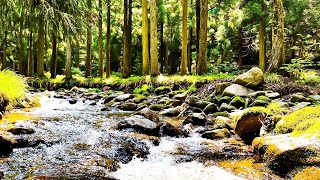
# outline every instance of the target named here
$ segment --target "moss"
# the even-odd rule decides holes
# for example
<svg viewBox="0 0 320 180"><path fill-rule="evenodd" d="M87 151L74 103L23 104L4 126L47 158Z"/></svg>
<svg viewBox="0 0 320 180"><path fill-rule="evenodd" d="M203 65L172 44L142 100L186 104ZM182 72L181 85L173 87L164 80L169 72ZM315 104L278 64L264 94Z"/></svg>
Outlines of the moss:
<svg viewBox="0 0 320 180"><path fill-rule="evenodd" d="M137 88L133 90L133 93L136 94L144 94L146 95L150 93L154 90L154 87L147 84L143 84L140 88Z"/></svg>
<svg viewBox="0 0 320 180"><path fill-rule="evenodd" d="M229 117L229 113L227 112L218 112L211 114L212 117L216 117L220 116L225 117Z"/></svg>
<svg viewBox="0 0 320 180"><path fill-rule="evenodd" d="M269 98L265 96L259 96L255 99L258 100L265 101L266 102L270 102L270 98Z"/></svg>
<svg viewBox="0 0 320 180"><path fill-rule="evenodd" d="M194 93L197 92L197 88L193 85L189 86L187 91L190 92Z"/></svg>
<svg viewBox="0 0 320 180"><path fill-rule="evenodd" d="M231 105L237 108L244 107L246 106L246 100L243 98L239 96L237 96L233 98L229 105Z"/></svg>
<svg viewBox="0 0 320 180"><path fill-rule="evenodd" d="M165 94L171 92L172 92L172 90L170 86L161 86L159 87L154 90L155 94Z"/></svg>
<svg viewBox="0 0 320 180"><path fill-rule="evenodd" d="M320 106L315 106L317 107L309 107L303 108L290 114L286 116L276 125L275 132L278 134L290 133L293 132L296 127L301 123L303 123L300 128L309 124L310 125L313 123L309 121L313 121L315 119L319 119L320 117Z"/></svg>
<svg viewBox="0 0 320 180"><path fill-rule="evenodd" d="M320 168L318 167L308 167L306 168L301 171L300 171L296 174L295 175L292 179L293 180L306 180L310 179L315 180L320 179Z"/></svg>

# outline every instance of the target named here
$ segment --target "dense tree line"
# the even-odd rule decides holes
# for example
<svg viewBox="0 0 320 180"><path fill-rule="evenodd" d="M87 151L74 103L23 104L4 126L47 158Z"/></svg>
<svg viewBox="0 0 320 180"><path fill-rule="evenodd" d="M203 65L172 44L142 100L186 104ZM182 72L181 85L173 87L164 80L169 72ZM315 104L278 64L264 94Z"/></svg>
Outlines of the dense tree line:
<svg viewBox="0 0 320 180"><path fill-rule="evenodd" d="M224 63L236 62L239 69L246 65L259 65L263 71L278 71L281 66L295 58L304 58L311 59L319 54L319 40L320 35L318 18L320 5L319 0L229 0L225 1L217 0L172 0L168 1L160 0L143 0L139 1L127 0L26 0L9 0L0 2L1 25L0 30L1 41L0 47L1 69L11 68L27 76L44 77L45 72L50 71L51 77L55 78L57 74L63 74L70 79L75 72L82 73L86 77L110 77L111 72L121 72L123 77L128 77L133 74L140 74L156 76L162 73L172 74L179 73L183 75L194 73L201 75L208 72L215 66Z"/></svg>

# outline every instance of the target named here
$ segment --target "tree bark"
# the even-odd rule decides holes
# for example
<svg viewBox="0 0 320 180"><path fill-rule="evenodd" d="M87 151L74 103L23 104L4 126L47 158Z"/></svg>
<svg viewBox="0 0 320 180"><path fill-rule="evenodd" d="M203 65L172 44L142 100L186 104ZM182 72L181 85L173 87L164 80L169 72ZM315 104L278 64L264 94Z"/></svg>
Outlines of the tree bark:
<svg viewBox="0 0 320 180"><path fill-rule="evenodd" d="M103 66L103 54L102 50L103 46L102 37L102 0L99 0L99 13L98 30L99 31L98 34L99 34L98 41L98 74L100 78L103 78L104 67Z"/></svg>
<svg viewBox="0 0 320 180"><path fill-rule="evenodd" d="M131 55L131 50L129 40L130 42L130 37L129 33L131 33L130 30L130 24L129 26L130 20L129 22L130 14L129 10L130 8L130 0L124 0L124 41L123 54L122 69L122 73L124 78L128 78L130 75L131 67L130 63Z"/></svg>
<svg viewBox="0 0 320 180"><path fill-rule="evenodd" d="M273 0L273 4L272 2L273 7L272 14L273 12L272 20L273 24L272 25L272 41L271 58L271 62L269 67L269 71L274 72L274 71L278 71L281 66L285 63L285 59L284 38L284 17L285 19L283 4L282 5L282 0Z"/></svg>
<svg viewBox="0 0 320 180"><path fill-rule="evenodd" d="M238 42L238 62L239 60L238 64L238 68L241 69L242 69L242 68L244 64L243 60L242 53L243 40L244 36L242 30L243 32L243 28L241 27L239 27L238 32L238 39L239 37Z"/></svg>
<svg viewBox="0 0 320 180"><path fill-rule="evenodd" d="M3 47L2 61L2 65L1 69L3 70L7 68L7 60L6 62L7 56L7 32L6 30L4 34Z"/></svg>
<svg viewBox="0 0 320 180"><path fill-rule="evenodd" d="M199 42L200 26L200 16L201 18L200 11L200 0L196 0L196 67L198 67L198 63L200 58L199 53Z"/></svg>
<svg viewBox="0 0 320 180"><path fill-rule="evenodd" d="M164 24L163 19L162 17L160 24L160 72L163 73L164 71L164 59L165 57L164 58L165 54L164 56L165 51L164 42Z"/></svg>
<svg viewBox="0 0 320 180"><path fill-rule="evenodd" d="M193 28L190 27L189 30L189 36L188 49L188 53L187 57L188 55L187 62L188 72L191 73L192 69L192 50L193 34Z"/></svg>
<svg viewBox="0 0 320 180"><path fill-rule="evenodd" d="M87 30L87 40L86 55L86 59L85 68L86 66L85 77L87 78L91 76L92 76L92 34L91 30L90 25L88 25ZM87 0L87 5L89 9L91 12L92 4L91 0ZM87 17L87 21L89 24L90 18L90 17Z"/></svg>
<svg viewBox="0 0 320 180"><path fill-rule="evenodd" d="M208 9L208 0L200 0L200 21L199 40L199 57L197 67L197 74L200 75L204 74L207 70L207 27Z"/></svg>
<svg viewBox="0 0 320 180"><path fill-rule="evenodd" d="M149 52L148 28L148 0L142 0L142 37L143 45L142 43L143 48L143 52L142 56L143 60L143 75L148 75L149 73Z"/></svg>
<svg viewBox="0 0 320 180"><path fill-rule="evenodd" d="M33 33L31 29L29 36L29 42L28 57L28 76L32 77L33 75L34 77L34 66L33 51Z"/></svg>
<svg viewBox="0 0 320 180"><path fill-rule="evenodd" d="M52 34L52 56L50 64L50 68L51 78L56 78L56 73L57 75L56 71L57 65L57 38L56 31L53 31Z"/></svg>
<svg viewBox="0 0 320 180"><path fill-rule="evenodd" d="M157 22L157 5L156 0L150 0L150 43L151 61L151 76L155 76L159 75L158 64L158 41Z"/></svg>
<svg viewBox="0 0 320 180"><path fill-rule="evenodd" d="M260 69L264 72L266 71L266 38L265 40L266 32L266 14L265 16L266 10L266 6L263 1L262 6L262 12L265 13L261 16L260 20L259 29L259 50L260 48L259 55L259 65Z"/></svg>
<svg viewBox="0 0 320 180"><path fill-rule="evenodd" d="M38 47L37 64L37 75L40 77L44 77L44 58L45 34L44 25L44 21L43 17L41 17L39 18L38 35Z"/></svg>
<svg viewBox="0 0 320 180"><path fill-rule="evenodd" d="M66 57L67 55L65 64L66 72L66 79L68 80L72 79L71 66L72 68L72 52L71 41L72 41L70 36L68 37L67 37L66 41L67 45L66 46Z"/></svg>
<svg viewBox="0 0 320 180"><path fill-rule="evenodd" d="M22 74L26 74L24 73L23 64L23 47L24 49L23 44L23 24L21 21L20 25L19 38L19 73Z"/></svg>
<svg viewBox="0 0 320 180"><path fill-rule="evenodd" d="M107 30L106 39L107 37L106 44L106 78L110 78L111 73L110 60L110 45L111 29L111 18L110 1L112 0L108 0L107 3Z"/></svg>
<svg viewBox="0 0 320 180"><path fill-rule="evenodd" d="M185 75L188 74L188 66L187 68L188 62L188 29L187 25L188 17L188 0L182 0L183 11L182 20L182 50L181 67L181 75Z"/></svg>

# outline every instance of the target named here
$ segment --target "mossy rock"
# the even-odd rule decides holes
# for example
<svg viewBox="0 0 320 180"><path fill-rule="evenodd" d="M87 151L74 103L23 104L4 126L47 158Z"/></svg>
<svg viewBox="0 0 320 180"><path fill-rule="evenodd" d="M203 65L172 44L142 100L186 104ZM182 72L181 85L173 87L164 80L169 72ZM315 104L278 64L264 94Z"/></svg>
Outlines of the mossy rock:
<svg viewBox="0 0 320 180"><path fill-rule="evenodd" d="M233 106L239 109L239 108L244 107L246 107L246 99L243 98L239 96L237 96L233 98L229 105Z"/></svg>
<svg viewBox="0 0 320 180"><path fill-rule="evenodd" d="M162 86L157 88L154 90L154 93L157 95L163 94L167 94L171 92L172 90L173 89L169 86Z"/></svg>
<svg viewBox="0 0 320 180"><path fill-rule="evenodd" d="M309 131L308 130L309 133L313 132L312 128L310 127L314 126L316 126L316 124L314 124L315 120L320 118L320 106L315 106L317 107L309 107L303 108L288 115L283 118L276 126L275 131L278 134L282 134L294 132L295 128L300 127L297 129L302 129L302 128L301 127L305 126L303 129L305 129L311 128ZM311 126L309 127L305 125L309 125ZM300 132L300 130L296 130L299 132ZM304 123L301 125L299 124Z"/></svg>
<svg viewBox="0 0 320 180"><path fill-rule="evenodd" d="M232 98L228 96L224 96L220 97L222 96L217 96L218 103L221 104L225 103L229 104L231 102Z"/></svg>
<svg viewBox="0 0 320 180"><path fill-rule="evenodd" d="M289 179L296 180L319 180L320 178L320 167L312 166L305 166L307 167L299 168L296 170L295 171L294 175Z"/></svg>
<svg viewBox="0 0 320 180"><path fill-rule="evenodd" d="M137 88L133 90L133 93L136 94L149 95L154 89L154 87L152 86L147 85L149 84L144 84L139 88Z"/></svg>
<svg viewBox="0 0 320 180"><path fill-rule="evenodd" d="M210 114L210 116L215 117L221 116L224 117L229 117L229 113L225 111L223 112L218 112Z"/></svg>

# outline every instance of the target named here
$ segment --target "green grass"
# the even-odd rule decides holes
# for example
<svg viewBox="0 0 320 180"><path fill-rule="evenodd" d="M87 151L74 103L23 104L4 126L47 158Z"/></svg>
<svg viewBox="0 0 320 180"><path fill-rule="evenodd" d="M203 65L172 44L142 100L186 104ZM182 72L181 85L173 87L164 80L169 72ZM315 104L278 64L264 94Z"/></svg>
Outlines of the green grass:
<svg viewBox="0 0 320 180"><path fill-rule="evenodd" d="M19 100L25 96L27 87L26 81L22 77L18 75L14 72L9 70L2 70L4 71L0 71L0 93L1 93L9 99L11 103L16 104Z"/></svg>

